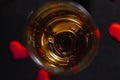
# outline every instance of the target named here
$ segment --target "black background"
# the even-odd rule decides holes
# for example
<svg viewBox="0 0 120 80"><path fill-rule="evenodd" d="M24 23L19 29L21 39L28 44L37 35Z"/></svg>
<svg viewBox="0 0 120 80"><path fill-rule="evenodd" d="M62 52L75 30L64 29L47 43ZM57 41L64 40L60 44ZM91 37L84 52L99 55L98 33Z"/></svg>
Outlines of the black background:
<svg viewBox="0 0 120 80"><path fill-rule="evenodd" d="M110 0L75 0L82 5L90 12L99 28L101 33L101 37L100 46L98 54L92 64L83 71L78 74L72 76L62 77L54 76L50 76L51 80L120 80L120 43L116 41L116 40L109 36L108 32L108 28L111 23L116 22L120 23L120 1L118 0L118 2L113 2ZM9 51L9 42L13 40L16 40L21 42L22 44L23 42L23 37L22 39L23 31L24 27L26 22L27 21L30 14L32 12L42 4L44 2L41 0L0 0L0 80L36 80L36 72L38 71L38 67L30 60L32 59L18 60L16 61L12 59L12 56L10 52Z"/></svg>

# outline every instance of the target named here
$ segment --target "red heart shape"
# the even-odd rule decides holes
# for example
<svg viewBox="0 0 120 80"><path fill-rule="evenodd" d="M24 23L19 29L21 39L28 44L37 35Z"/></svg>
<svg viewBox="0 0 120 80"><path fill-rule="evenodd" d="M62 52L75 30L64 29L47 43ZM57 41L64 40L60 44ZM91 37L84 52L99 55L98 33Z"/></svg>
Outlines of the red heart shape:
<svg viewBox="0 0 120 80"><path fill-rule="evenodd" d="M95 33L97 37L97 38L99 41L101 37L100 30L98 28L95 30Z"/></svg>
<svg viewBox="0 0 120 80"><path fill-rule="evenodd" d="M20 42L16 41L11 41L9 47L10 50L14 59L16 60L17 59L24 59L29 57L29 53L27 49L22 45L21 46Z"/></svg>
<svg viewBox="0 0 120 80"><path fill-rule="evenodd" d="M50 80L48 74L45 70L39 70L37 74L37 80Z"/></svg>
<svg viewBox="0 0 120 80"><path fill-rule="evenodd" d="M118 23L113 23L109 26L108 30L109 34L118 41L120 42L120 24Z"/></svg>

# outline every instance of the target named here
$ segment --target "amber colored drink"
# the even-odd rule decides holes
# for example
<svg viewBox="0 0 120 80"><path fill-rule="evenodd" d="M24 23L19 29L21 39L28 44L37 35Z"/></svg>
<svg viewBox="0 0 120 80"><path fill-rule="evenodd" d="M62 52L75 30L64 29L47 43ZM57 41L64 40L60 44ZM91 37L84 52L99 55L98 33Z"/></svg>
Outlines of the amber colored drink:
<svg viewBox="0 0 120 80"><path fill-rule="evenodd" d="M42 7L37 11L34 13L27 25L25 33L27 46L30 52L31 57L40 67L45 69L48 71L53 73L62 75L69 74L81 71L89 65L93 59L95 57L98 45L98 41L95 34L96 26L94 22L89 14L83 7L76 3L72 2L50 2L52 3L48 3Z"/></svg>

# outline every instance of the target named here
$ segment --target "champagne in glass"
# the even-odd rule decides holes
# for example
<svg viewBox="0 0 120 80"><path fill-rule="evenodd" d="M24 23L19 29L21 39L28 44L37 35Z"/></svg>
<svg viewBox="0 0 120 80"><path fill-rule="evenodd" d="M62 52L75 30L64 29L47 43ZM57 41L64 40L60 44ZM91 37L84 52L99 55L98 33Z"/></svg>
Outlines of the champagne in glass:
<svg viewBox="0 0 120 80"><path fill-rule="evenodd" d="M68 1L60 1L58 2L51 2L47 3L42 7L35 12L31 17L26 27L25 34L27 46L29 50L31 58L33 59L35 63L36 63L42 68L48 71L59 75L63 75L75 73L80 71L87 67L92 61L94 58L97 52L98 44L98 40L95 33L96 27L96 25L90 15L81 5L74 2Z"/></svg>

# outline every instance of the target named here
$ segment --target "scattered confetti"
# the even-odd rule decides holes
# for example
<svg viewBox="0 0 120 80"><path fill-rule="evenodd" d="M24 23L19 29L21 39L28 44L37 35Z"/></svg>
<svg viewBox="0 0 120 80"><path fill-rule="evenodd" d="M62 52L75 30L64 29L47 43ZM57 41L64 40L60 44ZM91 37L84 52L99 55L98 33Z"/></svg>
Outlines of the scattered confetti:
<svg viewBox="0 0 120 80"><path fill-rule="evenodd" d="M25 59L29 57L29 53L27 49L22 45L21 46L20 42L16 41L11 41L9 45L9 48L11 52L14 59L14 60L19 59Z"/></svg>
<svg viewBox="0 0 120 80"><path fill-rule="evenodd" d="M109 34L118 41L120 42L120 24L118 23L113 23L109 26L108 30Z"/></svg>
<svg viewBox="0 0 120 80"><path fill-rule="evenodd" d="M80 70L81 69L80 66L76 66L72 68L72 71L75 72Z"/></svg>
<svg viewBox="0 0 120 80"><path fill-rule="evenodd" d="M38 48L38 51L41 56L43 55L43 50L40 48Z"/></svg>
<svg viewBox="0 0 120 80"><path fill-rule="evenodd" d="M48 74L45 70L39 70L37 74L37 80L50 80Z"/></svg>
<svg viewBox="0 0 120 80"><path fill-rule="evenodd" d="M100 33L100 30L97 28L95 32L98 39L99 41L101 37Z"/></svg>

